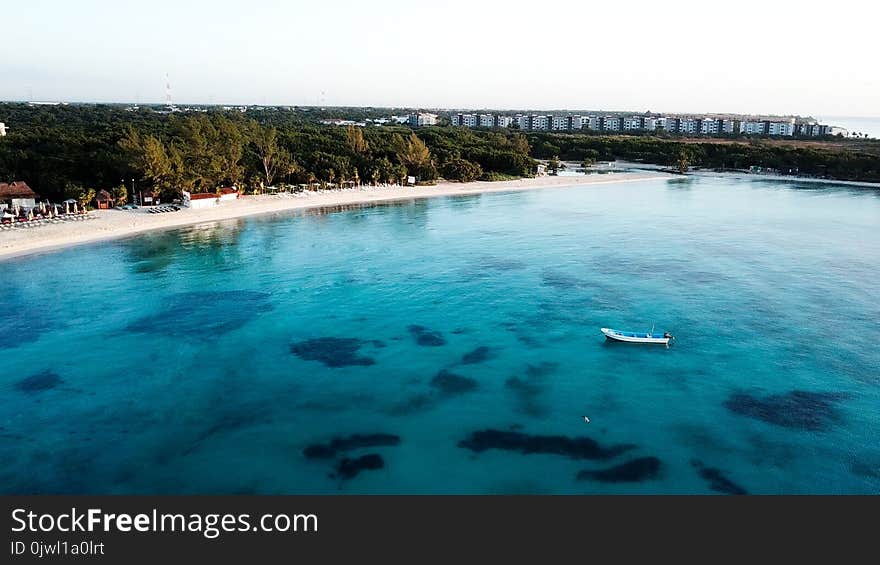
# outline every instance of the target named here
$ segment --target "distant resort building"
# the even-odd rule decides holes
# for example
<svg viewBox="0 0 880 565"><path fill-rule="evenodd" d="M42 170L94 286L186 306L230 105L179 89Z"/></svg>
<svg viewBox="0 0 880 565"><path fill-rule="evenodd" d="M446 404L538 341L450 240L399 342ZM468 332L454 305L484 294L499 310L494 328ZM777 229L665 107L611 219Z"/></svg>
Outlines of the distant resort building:
<svg viewBox="0 0 880 565"><path fill-rule="evenodd" d="M539 114L523 115L454 113L450 115L450 125L471 128L515 128L527 131L573 131L584 130L600 132L645 132L664 131L677 134L695 136L717 136L738 134L771 136L775 137L849 135L844 128L808 122L800 122L795 118L779 118L767 119L736 116L692 116L620 115L583 115Z"/></svg>
<svg viewBox="0 0 880 565"><path fill-rule="evenodd" d="M6 136L7 134L7 128L5 124L6 123L0 122L0 136Z"/></svg>
<svg viewBox="0 0 880 565"><path fill-rule="evenodd" d="M436 114L421 112L408 114L407 123L411 126L419 127L423 126L436 125L438 117Z"/></svg>
<svg viewBox="0 0 880 565"><path fill-rule="evenodd" d="M35 207L38 196L24 181L15 181L11 183L0 183L0 209L30 209Z"/></svg>

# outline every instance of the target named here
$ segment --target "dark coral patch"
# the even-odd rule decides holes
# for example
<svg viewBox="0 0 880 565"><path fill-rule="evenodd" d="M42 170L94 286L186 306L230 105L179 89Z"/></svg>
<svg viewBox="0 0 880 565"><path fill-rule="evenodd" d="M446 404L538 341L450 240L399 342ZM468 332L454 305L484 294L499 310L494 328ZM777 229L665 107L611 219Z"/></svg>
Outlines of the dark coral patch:
<svg viewBox="0 0 880 565"><path fill-rule="evenodd" d="M485 269L489 269L497 271L509 271L525 269L527 266L524 262L513 259L500 258L489 256L484 256L479 259L478 264L479 268Z"/></svg>
<svg viewBox="0 0 880 565"><path fill-rule="evenodd" d="M367 342L354 338L322 337L297 342L290 344L290 352L303 360L318 361L332 368L337 368L349 366L367 366L375 364L375 359L359 355L360 348Z"/></svg>
<svg viewBox="0 0 880 565"><path fill-rule="evenodd" d="M505 387L509 390L516 396L518 409L521 412L531 416L538 417L547 413L547 409L540 402L538 398L542 390L542 386L533 381L528 380L517 377L510 377L505 382Z"/></svg>
<svg viewBox="0 0 880 565"><path fill-rule="evenodd" d="M133 332L206 339L213 338L242 326L262 312L270 310L269 295L262 292L239 290L229 291L207 291L180 293L169 298L159 312L130 323L127 329Z"/></svg>
<svg viewBox="0 0 880 565"><path fill-rule="evenodd" d="M4 289L4 300L0 301L0 350L14 348L26 343L37 341L42 335L52 329L53 325L40 308L29 308L25 314L19 306L22 302L16 300L18 293L11 293L8 289Z"/></svg>
<svg viewBox="0 0 880 565"><path fill-rule="evenodd" d="M600 470L582 470L577 475L577 480L591 480L608 483L635 482L641 482L658 478L660 474L661 466L661 461L655 457L643 457L630 460L615 466Z"/></svg>
<svg viewBox="0 0 880 565"><path fill-rule="evenodd" d="M554 454L576 459L585 459L606 460L621 454L635 447L629 444L613 445L608 447L604 447L594 440L586 437L572 437L549 435L531 435L519 432L489 429L471 433L470 437L459 442L458 446L478 453L491 449L496 449L508 451L515 451L525 454Z"/></svg>
<svg viewBox="0 0 880 565"><path fill-rule="evenodd" d="M553 269L545 269L542 274L542 281L544 285L565 290L573 289L582 285L582 281L561 271Z"/></svg>
<svg viewBox="0 0 880 565"><path fill-rule="evenodd" d="M418 393L411 396L398 403L395 404L388 409L388 413L395 416L404 416L422 412L432 409L437 403L437 394Z"/></svg>
<svg viewBox="0 0 880 565"><path fill-rule="evenodd" d="M692 460L691 464L697 471L700 476L709 483L709 488L716 492L732 495L745 495L749 493L744 488L725 477L719 469L705 466L703 463L697 460Z"/></svg>
<svg viewBox="0 0 880 565"><path fill-rule="evenodd" d="M462 356L461 364L477 364L491 359L495 357L495 352L490 348L486 346L480 346Z"/></svg>
<svg viewBox="0 0 880 565"><path fill-rule="evenodd" d="M328 459L333 458L339 453L343 453L355 449L371 447L394 446L400 444L400 437L392 434L378 433L370 434L356 434L344 437L338 437L325 444L313 444L308 446L304 449L303 453L306 458L317 459Z"/></svg>
<svg viewBox="0 0 880 565"><path fill-rule="evenodd" d="M788 393L758 397L745 393L734 393L723 403L726 408L734 413L750 417L783 427L814 431L826 430L834 423L839 421L841 417L836 404L848 396L842 393L798 391Z"/></svg>
<svg viewBox="0 0 880 565"><path fill-rule="evenodd" d="M23 392L30 393L37 393L55 388L63 382L59 375L50 370L45 370L20 380L15 384L15 388Z"/></svg>
<svg viewBox="0 0 880 565"><path fill-rule="evenodd" d="M419 325L409 325L408 330L420 346L444 346L447 342L441 332L434 331Z"/></svg>
<svg viewBox="0 0 880 565"><path fill-rule="evenodd" d="M557 363L543 362L538 365L527 365L525 378L515 377L508 378L505 382L505 387L513 393L516 398L519 411L531 416L539 417L547 413L548 409L540 402L540 396L546 388L546 376L553 372L557 369Z"/></svg>
<svg viewBox="0 0 880 565"><path fill-rule="evenodd" d="M344 458L340 460L336 466L336 477L342 480L348 480L353 478L358 475L361 471L370 470L375 470L384 468L385 464L383 458L378 454L369 454L354 458Z"/></svg>
<svg viewBox="0 0 880 565"><path fill-rule="evenodd" d="M458 375L447 370L443 369L431 380L430 385L446 395L455 395L470 392L474 390L478 387L478 383L475 379Z"/></svg>

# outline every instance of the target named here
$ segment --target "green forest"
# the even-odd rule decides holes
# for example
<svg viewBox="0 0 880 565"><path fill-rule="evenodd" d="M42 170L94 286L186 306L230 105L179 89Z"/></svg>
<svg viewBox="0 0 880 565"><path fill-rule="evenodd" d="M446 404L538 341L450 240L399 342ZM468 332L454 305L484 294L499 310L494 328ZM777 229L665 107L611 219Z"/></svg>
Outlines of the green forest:
<svg viewBox="0 0 880 565"><path fill-rule="evenodd" d="M694 142L647 136L606 136L557 133L524 133L514 130L480 131L442 126L411 129L405 126L338 127L318 124L317 113L274 108L244 112L213 109L206 112L162 114L146 109L131 111L117 105L34 106L9 103L0 105L0 118L11 130L0 141L0 182L25 181L41 196L55 201L100 188L125 194L124 186L160 191L165 199L178 196L181 190L212 193L222 186L235 185L255 193L276 184L394 183L415 175L420 183L430 183L441 178L454 181L495 180L534 175L538 158L582 162L617 159L664 165L683 172L689 168L746 169L754 165L788 172L847 180L880 181L880 156L862 151L774 144L754 140L741 143Z"/></svg>

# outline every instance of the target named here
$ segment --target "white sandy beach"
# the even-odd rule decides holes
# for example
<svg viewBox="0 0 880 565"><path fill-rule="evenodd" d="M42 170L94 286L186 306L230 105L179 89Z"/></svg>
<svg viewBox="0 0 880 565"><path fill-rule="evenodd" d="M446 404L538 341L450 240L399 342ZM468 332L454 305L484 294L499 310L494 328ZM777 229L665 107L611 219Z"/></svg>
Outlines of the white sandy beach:
<svg viewBox="0 0 880 565"><path fill-rule="evenodd" d="M669 178L668 175L653 172L635 173L622 173L582 176L552 176L496 182L440 183L434 186L404 187L374 187L363 190L331 191L313 193L247 196L207 209L196 210L184 208L176 212L157 214L147 213L147 208L132 210L95 210L90 212L91 220L46 225L29 229L20 228L0 232L0 260L103 240L126 237L149 231L291 210L430 197L527 190L551 187L561 187L616 183Z"/></svg>

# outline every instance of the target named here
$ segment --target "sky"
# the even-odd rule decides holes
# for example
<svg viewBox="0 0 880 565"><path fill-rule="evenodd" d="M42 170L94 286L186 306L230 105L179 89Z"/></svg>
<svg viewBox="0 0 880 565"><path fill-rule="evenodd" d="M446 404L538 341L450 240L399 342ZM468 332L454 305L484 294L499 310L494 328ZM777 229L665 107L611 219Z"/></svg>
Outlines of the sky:
<svg viewBox="0 0 880 565"><path fill-rule="evenodd" d="M739 0L735 2L647 1L460 1L218 0L206 1L0 0L0 22L4 35L0 50L0 100L163 103L167 73L174 103L301 105L681 112L715 112L841 116L880 116L880 70L876 37L877 7L864 0L811 1Z"/></svg>

